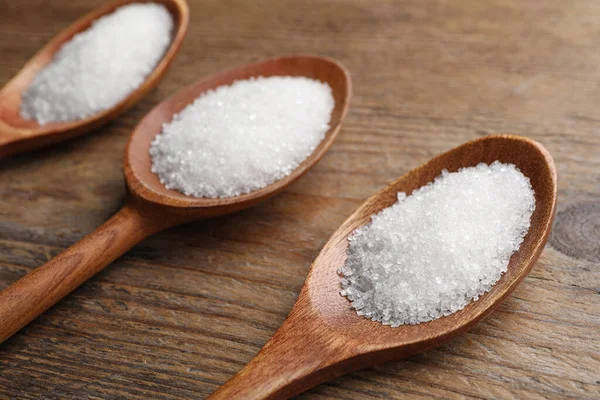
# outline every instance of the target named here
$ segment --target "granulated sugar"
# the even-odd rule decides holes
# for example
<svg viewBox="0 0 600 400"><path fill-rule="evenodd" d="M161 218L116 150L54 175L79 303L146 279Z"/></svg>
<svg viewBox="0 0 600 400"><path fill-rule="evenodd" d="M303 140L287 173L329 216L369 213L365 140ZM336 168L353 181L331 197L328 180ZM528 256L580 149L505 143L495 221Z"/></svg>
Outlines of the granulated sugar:
<svg viewBox="0 0 600 400"><path fill-rule="evenodd" d="M324 138L327 131L334 104L331 88L325 83L302 77L260 77L235 82L231 85L219 87L202 95L176 115L171 122L164 124L162 131L151 144L152 170L166 187L194 197L226 198L250 192L266 186L288 175L303 161L307 158Z"/></svg>
<svg viewBox="0 0 600 400"><path fill-rule="evenodd" d="M88 117L100 111L110 108L125 98L141 84L161 59L170 44L173 25L172 17L164 6L154 3L135 3L118 8L115 12L98 19L87 30L76 35L57 52L52 62L37 75L30 86L23 93L21 112L23 118L36 120L40 124L78 120Z"/></svg>
<svg viewBox="0 0 600 400"><path fill-rule="evenodd" d="M482 164L453 173L444 172L433 182L415 191L408 197L403 193L398 193L398 202L373 216L370 223L356 230L349 239L348 258L341 270L342 295L347 296L358 314L394 327L405 324L416 324L452 314L491 289L506 270L510 257L519 247L530 226L530 218L535 207L535 197L529 181L514 165L495 162L490 165Z"/></svg>

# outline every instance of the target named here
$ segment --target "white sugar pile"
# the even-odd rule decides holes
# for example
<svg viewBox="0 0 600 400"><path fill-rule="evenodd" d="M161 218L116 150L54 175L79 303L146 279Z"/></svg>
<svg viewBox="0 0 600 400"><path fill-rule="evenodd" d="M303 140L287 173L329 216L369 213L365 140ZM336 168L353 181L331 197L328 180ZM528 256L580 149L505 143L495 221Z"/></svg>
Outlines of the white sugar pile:
<svg viewBox="0 0 600 400"><path fill-rule="evenodd" d="M146 77L158 63L170 44L173 21L165 6L154 3L135 3L118 8L115 12L95 20L89 29L76 35L61 47L53 59L35 78L32 83L24 92L22 97L21 114L23 118L36 120L39 124L70 121L82 119L114 106L142 84Z"/></svg>
<svg viewBox="0 0 600 400"><path fill-rule="evenodd" d="M415 191L408 197L403 193L398 193L398 202L373 216L370 223L356 230L349 239L348 258L341 270L341 294L348 297L358 314L394 327L405 324L417 324L452 314L491 289L506 270L510 257L519 247L530 226L530 218L535 207L534 193L528 179L514 165L495 162L490 165L482 164L453 173L444 172L431 183Z"/></svg>
<svg viewBox="0 0 600 400"><path fill-rule="evenodd" d="M303 161L307 158L324 138L329 128L329 123L334 104L331 88L325 83L302 77L259 77L235 82L231 85L219 87L202 95L176 115L171 122L164 124L162 131L151 144L152 171L168 189L174 189L190 196L216 198L226 198L250 192L266 186L288 175Z"/></svg>

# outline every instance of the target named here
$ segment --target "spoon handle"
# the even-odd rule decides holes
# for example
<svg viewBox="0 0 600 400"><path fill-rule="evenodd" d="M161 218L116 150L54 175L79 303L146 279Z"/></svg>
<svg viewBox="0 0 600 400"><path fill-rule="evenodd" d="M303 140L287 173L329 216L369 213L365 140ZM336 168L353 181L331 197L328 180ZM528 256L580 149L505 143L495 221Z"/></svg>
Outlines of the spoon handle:
<svg viewBox="0 0 600 400"><path fill-rule="evenodd" d="M145 238L160 229L153 221L139 212L133 202L129 201L114 216L96 230L48 262L23 277L0 293L0 343L7 339L103 268Z"/></svg>
<svg viewBox="0 0 600 400"><path fill-rule="evenodd" d="M288 318L264 347L246 366L210 396L207 400L287 399L326 381L343 374L360 368L361 360L356 359L351 346L332 335L328 328L317 322L313 315L298 303L305 303L305 298L301 295L297 304Z"/></svg>

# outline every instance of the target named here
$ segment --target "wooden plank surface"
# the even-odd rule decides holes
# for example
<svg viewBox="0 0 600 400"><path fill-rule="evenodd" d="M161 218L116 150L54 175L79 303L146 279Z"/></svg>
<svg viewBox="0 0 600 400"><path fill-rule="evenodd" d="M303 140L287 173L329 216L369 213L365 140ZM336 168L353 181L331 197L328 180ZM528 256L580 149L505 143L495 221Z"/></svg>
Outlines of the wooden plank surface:
<svg viewBox="0 0 600 400"><path fill-rule="evenodd" d="M209 73L261 58L295 52L311 52L340 59L353 74L354 96L346 122L334 146L316 168L279 196L253 209L168 230L143 242L0 347L0 398L139 398L182 399L206 397L248 362L278 327L292 307L312 260L338 225L372 192L438 153L473 138L492 133L514 133L537 139L553 153L559 173L559 209L553 234L538 266L500 309L473 330L442 347L412 358L351 374L305 392L301 399L443 398L600 398L600 36L600 2L589 0L394 1L348 0L245 1L191 0L190 31L169 73L154 91L124 116L87 136L43 150L0 161L0 290L52 257L106 220L123 203L124 185L121 168L125 143L136 122L165 96ZM0 84L6 82L45 42L79 16L99 5L101 1L0 0Z"/></svg>

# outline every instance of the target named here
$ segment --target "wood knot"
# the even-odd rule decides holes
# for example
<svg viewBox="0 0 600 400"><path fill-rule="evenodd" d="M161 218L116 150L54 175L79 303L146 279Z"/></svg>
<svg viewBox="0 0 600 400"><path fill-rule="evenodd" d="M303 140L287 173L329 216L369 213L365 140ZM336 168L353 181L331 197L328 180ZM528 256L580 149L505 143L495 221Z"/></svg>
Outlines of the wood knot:
<svg viewBox="0 0 600 400"><path fill-rule="evenodd" d="M553 230L550 237L550 243L552 247L566 255L576 259L581 259L597 263L600 263L600 202L588 202L574 205L567 208L556 215Z"/></svg>

